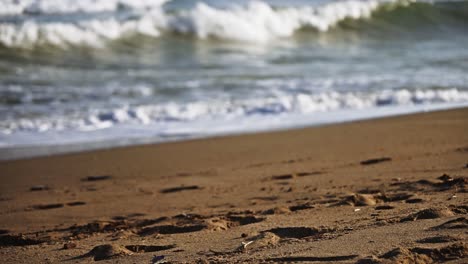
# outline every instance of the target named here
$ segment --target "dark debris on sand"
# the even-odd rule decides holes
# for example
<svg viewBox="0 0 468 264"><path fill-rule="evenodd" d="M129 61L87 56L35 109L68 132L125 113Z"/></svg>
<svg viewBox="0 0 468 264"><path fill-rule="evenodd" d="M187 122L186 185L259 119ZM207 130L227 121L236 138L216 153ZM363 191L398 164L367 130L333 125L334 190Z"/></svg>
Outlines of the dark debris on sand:
<svg viewBox="0 0 468 264"><path fill-rule="evenodd" d="M193 190L202 189L198 186L196 185L192 185L190 186L185 186L175 187L163 189L160 192L165 194L170 193L178 192L188 190Z"/></svg>
<svg viewBox="0 0 468 264"><path fill-rule="evenodd" d="M50 188L46 185L34 185L36 186L32 186L30 189L30 191L40 191L49 190Z"/></svg>
<svg viewBox="0 0 468 264"><path fill-rule="evenodd" d="M82 179L82 181L97 181L108 180L112 178L112 176L108 175L98 175L96 176L88 176Z"/></svg>
<svg viewBox="0 0 468 264"><path fill-rule="evenodd" d="M389 157L383 157L379 158L375 158L366 160L360 162L361 165L371 165L384 162L390 161L393 160Z"/></svg>

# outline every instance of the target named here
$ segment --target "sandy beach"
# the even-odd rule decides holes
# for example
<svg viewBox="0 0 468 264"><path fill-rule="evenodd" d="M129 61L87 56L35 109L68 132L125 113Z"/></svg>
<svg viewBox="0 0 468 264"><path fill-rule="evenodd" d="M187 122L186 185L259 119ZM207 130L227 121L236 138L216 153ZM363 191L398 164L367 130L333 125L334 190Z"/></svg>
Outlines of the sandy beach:
<svg viewBox="0 0 468 264"><path fill-rule="evenodd" d="M279 262L316 263L429 263L433 262L464 263L468 261L467 235L468 231L467 205L468 157L468 108L284 131L194 140L1 162L0 207L0 258L2 263L140 263L273 263Z"/></svg>

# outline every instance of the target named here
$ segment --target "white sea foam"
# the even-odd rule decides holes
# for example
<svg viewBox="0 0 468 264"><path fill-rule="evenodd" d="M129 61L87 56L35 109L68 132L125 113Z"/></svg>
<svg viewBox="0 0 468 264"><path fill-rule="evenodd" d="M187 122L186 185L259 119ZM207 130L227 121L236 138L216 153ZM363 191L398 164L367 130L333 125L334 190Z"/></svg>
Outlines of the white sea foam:
<svg viewBox="0 0 468 264"><path fill-rule="evenodd" d="M114 18L103 20L98 19L82 21L75 23L52 22L43 24L29 21L19 25L9 24L0 24L0 42L6 46L15 47L26 47L43 44L50 44L60 46L73 44L78 45L84 44L96 47L100 47L104 44L104 40L112 40L124 37L127 35L140 34L157 37L161 32L154 26L163 22L157 19L161 17L150 13L137 20L131 20L122 22ZM159 13L157 9L153 13Z"/></svg>
<svg viewBox="0 0 468 264"><path fill-rule="evenodd" d="M114 11L123 8L139 9L159 7L168 0L0 0L0 15L15 15L27 13L41 14L62 13L82 12L87 13L110 11Z"/></svg>
<svg viewBox="0 0 468 264"><path fill-rule="evenodd" d="M146 10L138 12L137 16L130 19L105 18L101 19L93 18L83 21L48 21L26 20L20 23L16 22L12 23L6 22L0 23L0 43L7 46L29 46L38 44L49 43L56 45L79 44L94 46L101 46L107 41L112 40L134 34L140 34L156 37L163 32L174 32L193 35L199 38L206 38L210 37L222 39L249 42L265 42L278 38L288 37L301 28L313 28L319 31L327 31L345 19L359 19L368 18L381 4L396 0L348 0L326 3L314 6L292 7L276 9L262 1L253 1L244 6L236 6L226 9L212 7L204 3L198 3L193 9L176 12L164 12L160 5L165 1L141 1L119 0L107 1L103 0L95 1L54 1L24 0L15 5L13 1L0 2L3 7L4 13L21 13L31 9L46 13L51 12L115 10L121 5L129 5L136 8L149 6Z"/></svg>
<svg viewBox="0 0 468 264"><path fill-rule="evenodd" d="M294 32L301 28L308 27L314 28L321 31L326 31L341 21L347 18L356 19L369 17L374 10L378 8L380 2L374 0L364 1L348 0L343 1L328 3L321 6L311 7L289 8L275 10L270 6L263 2L251 2L247 6L242 8L238 7L233 9L225 10L213 8L203 3L199 3L194 10L182 14L176 17L169 17L169 24L170 30L185 33L193 33L201 38L212 37L234 40L258 42L264 42L276 38L291 36Z"/></svg>
<svg viewBox="0 0 468 264"><path fill-rule="evenodd" d="M266 98L260 98L244 100L219 100L197 101L182 104L173 102L155 105L142 105L133 107L127 106L111 110L94 110L86 116L81 115L69 116L49 116L32 119L22 118L11 120L5 120L0 123L0 132L6 135L24 131L37 132L70 130L89 131L112 127L121 124L128 124L143 125L173 123L183 123L188 127L201 121L212 120L229 120L234 119L241 120L250 116L262 116L266 121L270 117L293 114L306 116L318 112L330 112L344 110L368 109L376 107L389 106L427 105L441 103L468 103L468 92L455 89L437 90L418 90L412 91L403 89L395 91L388 90L374 93L344 92L345 93L329 92L314 94L300 93L292 95L277 95Z"/></svg>

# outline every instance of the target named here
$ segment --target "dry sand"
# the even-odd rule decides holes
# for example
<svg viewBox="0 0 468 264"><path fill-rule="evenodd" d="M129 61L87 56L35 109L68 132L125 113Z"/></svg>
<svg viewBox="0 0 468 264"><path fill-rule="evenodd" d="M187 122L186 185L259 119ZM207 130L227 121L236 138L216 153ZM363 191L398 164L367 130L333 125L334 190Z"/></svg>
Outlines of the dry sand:
<svg viewBox="0 0 468 264"><path fill-rule="evenodd" d="M2 263L145 263L272 263L276 262L319 263L428 263L433 262L468 263L468 248L466 242L468 231L467 203L468 145L468 108L303 129L115 149L7 162L0 163L0 258Z"/></svg>

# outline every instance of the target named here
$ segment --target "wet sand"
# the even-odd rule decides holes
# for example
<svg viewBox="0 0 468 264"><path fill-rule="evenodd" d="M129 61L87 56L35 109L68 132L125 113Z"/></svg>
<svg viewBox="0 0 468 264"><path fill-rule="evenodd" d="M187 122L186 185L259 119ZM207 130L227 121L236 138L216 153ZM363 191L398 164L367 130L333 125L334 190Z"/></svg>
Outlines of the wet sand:
<svg viewBox="0 0 468 264"><path fill-rule="evenodd" d="M285 131L215 138L90 152L5 162L0 162L0 259L5 263L155 263L272 263L283 262L312 263L394 263L467 262L468 202L467 188L468 176L468 108Z"/></svg>

